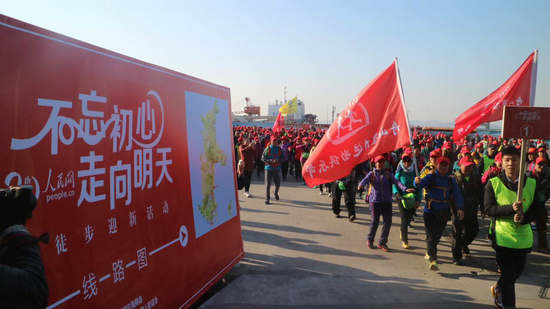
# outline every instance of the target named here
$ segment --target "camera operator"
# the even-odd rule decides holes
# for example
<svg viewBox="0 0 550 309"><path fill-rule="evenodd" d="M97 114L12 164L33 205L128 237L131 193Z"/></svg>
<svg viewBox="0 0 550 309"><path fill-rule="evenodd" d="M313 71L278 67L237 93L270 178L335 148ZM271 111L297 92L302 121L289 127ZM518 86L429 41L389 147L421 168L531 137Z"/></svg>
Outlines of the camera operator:
<svg viewBox="0 0 550 309"><path fill-rule="evenodd" d="M32 236L23 225L32 217L32 211L37 207L37 201L30 187L12 187L0 190L0 308L46 308L49 293L42 260L38 243L40 241L47 243L47 234L37 238Z"/></svg>

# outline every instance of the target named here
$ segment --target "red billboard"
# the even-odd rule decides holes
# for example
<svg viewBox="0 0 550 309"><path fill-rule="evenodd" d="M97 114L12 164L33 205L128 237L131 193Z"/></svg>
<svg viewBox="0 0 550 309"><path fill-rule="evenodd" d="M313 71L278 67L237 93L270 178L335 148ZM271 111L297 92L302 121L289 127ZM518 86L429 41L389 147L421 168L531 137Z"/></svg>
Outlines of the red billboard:
<svg viewBox="0 0 550 309"><path fill-rule="evenodd" d="M2 119L0 126L0 161L0 186L31 184L39 202L28 227L32 234L50 233L50 243L41 247L50 293L49 308L182 308L190 305L241 259L243 251L236 184L231 122L230 92L228 88L134 59L0 15L0 103Z"/></svg>

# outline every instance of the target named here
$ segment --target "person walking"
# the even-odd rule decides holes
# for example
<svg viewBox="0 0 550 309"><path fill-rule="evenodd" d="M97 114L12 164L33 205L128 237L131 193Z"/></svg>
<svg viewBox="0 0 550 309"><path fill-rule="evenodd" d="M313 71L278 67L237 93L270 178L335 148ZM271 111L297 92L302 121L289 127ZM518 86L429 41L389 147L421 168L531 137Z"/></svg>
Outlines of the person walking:
<svg viewBox="0 0 550 309"><path fill-rule="evenodd" d="M458 187L464 198L464 219L460 221L454 213L452 217L453 231L452 251L453 255L453 263L459 266L463 264L463 256L470 257L469 245L473 242L479 231L479 225L477 216L480 206L483 214L483 189L480 176L474 172L475 164L471 158L464 156L459 163L459 171L455 172L455 175Z"/></svg>
<svg viewBox="0 0 550 309"><path fill-rule="evenodd" d="M358 189L369 186L368 200L371 212L371 219L370 230L367 237L367 246L371 249L375 248L373 244L380 220L380 214L383 218L383 225L382 234L379 240L378 248L388 253L389 249L387 246L388 238L392 222L392 185L396 185L400 190L414 193L415 189L408 188L395 178L391 171L385 168L385 160L384 156L380 155L374 158L375 169L366 175L359 184Z"/></svg>
<svg viewBox="0 0 550 309"><path fill-rule="evenodd" d="M280 176L280 164L282 156L282 152L279 145L280 141L277 136L272 136L270 144L264 149L262 156L262 160L265 164L265 174L266 196L265 204L270 204L270 192L271 184L274 183L275 187L274 196L276 200L279 200Z"/></svg>
<svg viewBox="0 0 550 309"><path fill-rule="evenodd" d="M412 220L417 207L420 203L421 199L421 194L417 193L409 193L400 189L395 185L393 185L393 192L396 197L399 210L401 215L400 236L402 243L402 247L405 249L409 249L408 240L408 229L409 225ZM411 154L407 152L403 154L396 173L395 178L403 184L404 184L407 189L414 189L414 181L416 173L412 164Z"/></svg>
<svg viewBox="0 0 550 309"><path fill-rule="evenodd" d="M544 253L548 253L547 229L548 213L547 209L545 206L546 201L550 198L550 168L547 167L547 161L542 157L537 157L535 167L533 171L527 173L528 176L537 180L537 183L540 189L535 202L540 203L539 212L536 216L535 220L537 236L537 251Z"/></svg>
<svg viewBox="0 0 550 309"><path fill-rule="evenodd" d="M244 167L242 171L242 175L244 182L244 195L250 199L251 195L249 191L250 187L251 179L252 174L255 168L255 149L256 145L255 142L250 143L249 137L243 137L241 144L239 147L239 154L241 159L244 163Z"/></svg>
<svg viewBox="0 0 550 309"><path fill-rule="evenodd" d="M437 246L449 219L451 215L451 209L456 207L456 214L461 221L464 217L463 206L463 197L457 186L456 180L448 175L451 162L449 158L445 156L437 157L436 164L436 169L435 173L429 174L423 178L417 177L415 180L417 191L426 187L426 204L424 208L424 222L426 230L426 236L427 248L426 259L429 260L429 269L436 271L440 269L437 260Z"/></svg>
<svg viewBox="0 0 550 309"><path fill-rule="evenodd" d="M344 199L345 203L348 213L348 218L351 223L356 219L356 214L355 205L356 201L355 197L357 167L355 167L349 175L336 181L331 183L332 201L332 209L334 214L336 218L341 218L340 213L341 196L344 195Z"/></svg>
<svg viewBox="0 0 550 309"><path fill-rule="evenodd" d="M499 308L515 308L516 303L515 288L515 283L525 268L527 255L531 251L533 244L533 233L529 223L534 220L538 210L539 203L534 203L537 192L537 183L535 179L520 174L520 151L513 147L507 147L502 150L502 162L503 172L497 176L490 179L485 188L484 205L487 215L492 218L489 232L489 236L496 254L496 260L501 272L498 282L490 288L495 304ZM524 187L521 201L517 200L517 191L520 177L524 177Z"/></svg>

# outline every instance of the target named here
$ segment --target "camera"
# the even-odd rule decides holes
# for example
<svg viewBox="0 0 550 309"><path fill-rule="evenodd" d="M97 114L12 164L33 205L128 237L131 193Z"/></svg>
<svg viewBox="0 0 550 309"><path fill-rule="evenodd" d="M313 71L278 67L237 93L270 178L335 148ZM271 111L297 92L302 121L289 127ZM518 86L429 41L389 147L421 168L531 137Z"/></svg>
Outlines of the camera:
<svg viewBox="0 0 550 309"><path fill-rule="evenodd" d="M9 226L19 224L24 225L27 220L32 217L32 213L38 204L35 195L34 197L32 186L17 186L15 187L11 187L4 189L0 189L0 231Z"/></svg>

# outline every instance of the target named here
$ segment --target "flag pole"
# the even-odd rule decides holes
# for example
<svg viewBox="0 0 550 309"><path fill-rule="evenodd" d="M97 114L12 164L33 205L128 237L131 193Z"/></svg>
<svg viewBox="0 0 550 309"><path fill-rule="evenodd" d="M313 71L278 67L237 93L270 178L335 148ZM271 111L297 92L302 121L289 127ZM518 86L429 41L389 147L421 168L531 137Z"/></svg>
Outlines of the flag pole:
<svg viewBox="0 0 550 309"><path fill-rule="evenodd" d="M518 186L517 195L517 202L522 201L523 190L524 184L524 176L526 168L526 158L529 140L530 139L522 138L522 142L520 156L520 170ZM533 59L531 80L530 99L529 104L532 108L534 106L535 98L536 87L538 56L538 50L535 50Z"/></svg>
<svg viewBox="0 0 550 309"><path fill-rule="evenodd" d="M394 62L395 63L397 74L396 74L400 97L405 115L406 123L409 134L411 145L413 144L411 130L410 128L408 114L405 103L401 80L399 67L398 64L398 59L396 56ZM413 163L415 170L416 176L419 176L418 166L417 164L416 157L413 152Z"/></svg>
<svg viewBox="0 0 550 309"><path fill-rule="evenodd" d="M534 52L534 57L532 67L533 65L531 80L530 99L529 105L531 106L535 106L534 101L535 103L536 85L537 77L538 57L538 51L536 48Z"/></svg>

